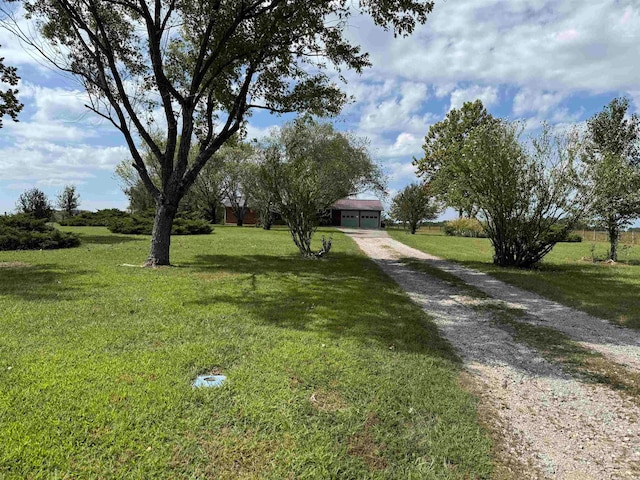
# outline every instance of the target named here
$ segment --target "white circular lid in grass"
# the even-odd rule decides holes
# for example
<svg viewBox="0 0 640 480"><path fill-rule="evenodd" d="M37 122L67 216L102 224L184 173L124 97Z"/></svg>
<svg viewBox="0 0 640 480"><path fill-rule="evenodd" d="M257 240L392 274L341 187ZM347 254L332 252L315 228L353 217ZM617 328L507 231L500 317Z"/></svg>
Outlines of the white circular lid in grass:
<svg viewBox="0 0 640 480"><path fill-rule="evenodd" d="M218 387L222 385L226 381L227 377L223 375L213 375L210 374L206 375L201 375L196 378L192 384L193 388L210 387Z"/></svg>

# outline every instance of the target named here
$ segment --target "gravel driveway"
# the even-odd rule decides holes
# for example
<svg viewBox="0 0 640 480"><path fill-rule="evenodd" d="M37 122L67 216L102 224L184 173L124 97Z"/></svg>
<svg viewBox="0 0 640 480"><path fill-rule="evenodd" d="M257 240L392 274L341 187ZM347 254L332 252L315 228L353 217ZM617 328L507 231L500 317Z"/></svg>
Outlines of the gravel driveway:
<svg viewBox="0 0 640 480"><path fill-rule="evenodd" d="M418 259L452 274L496 299L528 312L519 320L559 330L581 343L634 370L640 367L640 338L638 334L503 283L487 275L434 257L389 238L384 231L343 230L434 319L440 331L456 349L472 379L472 390L480 397L480 405L498 448L496 454L503 473L510 472L514 478L536 478L581 479L640 479L640 429L636 423L640 416L639 403L603 384L589 383L565 370L562 365L547 361L531 348L514 340L511 330L495 321L491 311L477 308L478 300L470 299L467 291L433 276L413 269L400 260L406 258Z"/></svg>

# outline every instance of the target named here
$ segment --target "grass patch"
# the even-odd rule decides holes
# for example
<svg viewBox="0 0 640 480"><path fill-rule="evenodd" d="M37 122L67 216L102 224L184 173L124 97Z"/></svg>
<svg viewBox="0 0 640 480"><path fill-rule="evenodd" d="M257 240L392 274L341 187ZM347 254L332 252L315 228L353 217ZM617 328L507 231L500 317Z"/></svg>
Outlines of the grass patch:
<svg viewBox="0 0 640 480"><path fill-rule="evenodd" d="M479 289L467 283L463 280L455 275L438 268L434 267L423 261L410 258L402 258L399 260L413 270L425 273L441 280L451 286L462 290L470 296L474 298L485 299L490 297L485 293Z"/></svg>
<svg viewBox="0 0 640 480"><path fill-rule="evenodd" d="M569 373L576 374L585 381L592 383L598 383L629 394L634 401L640 403L640 374L608 360L602 354L589 349L570 339L567 335L552 328L525 323L519 320L526 314L523 310L511 308L504 305L491 303L473 307L479 310L490 311L494 320L500 324L508 326L512 331L515 340L522 342L536 350L548 361L559 364Z"/></svg>
<svg viewBox="0 0 640 480"><path fill-rule="evenodd" d="M0 329L0 478L88 477L95 478L489 478L492 469L489 438L477 423L474 399L458 386L460 363L425 314L343 234L333 230L334 248L327 260L301 260L286 231L218 226L212 235L172 238L172 268L148 269L119 267L142 263L149 249L149 236L114 236L102 227L63 227L81 235L84 243L74 251L1 252L0 286ZM191 389L191 380L205 372L225 373L229 380L219 389Z"/></svg>
<svg viewBox="0 0 640 480"><path fill-rule="evenodd" d="M615 264L593 263L590 242L557 244L537 269L528 270L496 267L492 262L493 251L489 240L485 239L450 237L431 233L411 235L398 230L389 230L389 234L395 239L413 247L445 259L454 261L490 274L506 282L600 317L608 319L618 324L640 330L640 246L626 248L620 263ZM604 243L597 243L594 253L596 257L603 257L608 245Z"/></svg>

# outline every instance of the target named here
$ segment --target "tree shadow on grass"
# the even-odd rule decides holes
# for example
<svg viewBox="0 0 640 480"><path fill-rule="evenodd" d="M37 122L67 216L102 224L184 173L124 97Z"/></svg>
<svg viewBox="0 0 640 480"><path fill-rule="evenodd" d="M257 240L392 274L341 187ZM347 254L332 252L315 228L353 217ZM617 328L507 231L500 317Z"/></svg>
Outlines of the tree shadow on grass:
<svg viewBox="0 0 640 480"><path fill-rule="evenodd" d="M92 273L86 270L63 269L57 264L41 264L39 265L25 265L13 268L2 268L0 279L0 297L6 296L18 298L25 301L44 302L48 301L73 300L79 296L82 289L76 280L77 277Z"/></svg>
<svg viewBox="0 0 640 480"><path fill-rule="evenodd" d="M491 267L487 270L487 264L479 262L458 262L473 269L487 271L495 277L520 288L537 293L542 296L570 306L629 328L640 330L640 267L635 274L636 267L624 266L622 271L618 265L598 264L557 264L543 263L539 268L531 270ZM632 276L637 276L637 282L621 280L621 276Z"/></svg>
<svg viewBox="0 0 640 480"><path fill-rule="evenodd" d="M304 260L297 256L280 257L263 255L243 256L207 255L197 257L191 267L200 272L225 272L246 275L236 292L219 294L213 290L203 291L197 304L203 306L228 303L240 307L263 322L283 328L321 333L336 338L350 337L365 342L374 342L390 350L429 354L453 361L458 361L449 344L440 337L434 324L426 319L422 311L410 301L394 282L381 272L373 262L361 256L336 253L323 260Z"/></svg>

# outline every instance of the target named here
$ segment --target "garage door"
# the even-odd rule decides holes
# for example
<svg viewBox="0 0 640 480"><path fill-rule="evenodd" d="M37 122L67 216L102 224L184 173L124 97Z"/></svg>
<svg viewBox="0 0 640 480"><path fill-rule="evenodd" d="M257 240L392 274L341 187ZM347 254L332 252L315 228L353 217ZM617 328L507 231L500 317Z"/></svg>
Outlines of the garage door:
<svg viewBox="0 0 640 480"><path fill-rule="evenodd" d="M345 227L358 228L359 224L358 211L349 211L343 210L341 213L341 226Z"/></svg>
<svg viewBox="0 0 640 480"><path fill-rule="evenodd" d="M373 229L378 228L379 224L379 212L362 211L361 213L360 224L361 228L366 228Z"/></svg>

